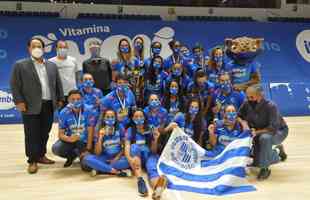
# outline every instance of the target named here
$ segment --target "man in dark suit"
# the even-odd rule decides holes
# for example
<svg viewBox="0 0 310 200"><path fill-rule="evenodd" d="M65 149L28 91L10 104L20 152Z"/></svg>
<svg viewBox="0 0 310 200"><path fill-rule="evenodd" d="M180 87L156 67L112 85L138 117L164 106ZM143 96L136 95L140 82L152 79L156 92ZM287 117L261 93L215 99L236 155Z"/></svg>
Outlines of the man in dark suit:
<svg viewBox="0 0 310 200"><path fill-rule="evenodd" d="M48 61L43 58L44 50L44 42L39 38L31 38L28 44L28 50L30 54L30 58L26 58L18 61L15 63L11 77L10 83L14 102L18 110L22 113L22 117L24 126L25 140L25 150L29 165L28 170L29 173L36 173L38 169L37 163L46 164L53 164L54 162L46 157L46 147L53 121L53 114L55 109L62 104L64 97L61 81L57 67L54 63Z"/></svg>

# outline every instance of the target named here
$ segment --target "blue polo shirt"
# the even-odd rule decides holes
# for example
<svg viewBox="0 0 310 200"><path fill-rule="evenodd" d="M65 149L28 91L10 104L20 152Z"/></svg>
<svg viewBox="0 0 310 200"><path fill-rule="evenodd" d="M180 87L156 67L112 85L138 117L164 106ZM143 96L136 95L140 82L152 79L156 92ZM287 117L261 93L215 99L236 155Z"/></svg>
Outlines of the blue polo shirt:
<svg viewBox="0 0 310 200"><path fill-rule="evenodd" d="M105 96L101 101L101 111L104 112L109 109L113 110L117 115L121 114L122 108L122 106L117 94L117 90L115 89ZM135 108L136 104L135 97L131 90L129 89L127 93L125 95L125 107L127 110L127 116L124 116L122 119L118 117L118 121L124 126L125 126L130 122L129 117L128 115L131 109Z"/></svg>
<svg viewBox="0 0 310 200"><path fill-rule="evenodd" d="M67 106L63 109L62 109L59 115L59 128L65 130L65 134L66 136L70 136L76 134L80 134L81 141L87 143L87 138L88 134L87 129L89 127L95 127L97 122L97 117L95 113L91 109L83 108L81 109L81 113L79 114L74 113L72 109L68 106Z"/></svg>

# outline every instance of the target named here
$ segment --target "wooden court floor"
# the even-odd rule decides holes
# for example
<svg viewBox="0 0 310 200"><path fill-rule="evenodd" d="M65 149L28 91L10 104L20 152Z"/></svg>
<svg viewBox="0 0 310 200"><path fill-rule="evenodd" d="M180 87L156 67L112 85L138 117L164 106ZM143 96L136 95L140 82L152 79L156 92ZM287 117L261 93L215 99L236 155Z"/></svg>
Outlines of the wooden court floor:
<svg viewBox="0 0 310 200"><path fill-rule="evenodd" d="M53 156L50 150L52 144L57 138L57 125L55 124L50 136L48 156L56 160L56 164L51 166L44 166L40 165L38 173L34 175L27 174L24 153L24 138L22 125L0 125L0 200L11 200L15 199L32 200L120 200L152 199L150 197L146 198L139 197L137 193L136 182L135 178L122 178L103 176L90 177L90 175L81 171L76 162L71 168L65 169L62 167L64 160L60 158ZM255 180L255 170L251 170L249 174L248 180L257 187L257 191L253 192L220 197L216 197L184 192L176 192L171 190L167 190L162 199L167 200L225 199L234 200L242 199L257 200L310 200L310 117L295 117L286 119L289 125L290 131L289 135L284 143L288 156L288 161L272 166L272 174L268 180L261 182Z"/></svg>

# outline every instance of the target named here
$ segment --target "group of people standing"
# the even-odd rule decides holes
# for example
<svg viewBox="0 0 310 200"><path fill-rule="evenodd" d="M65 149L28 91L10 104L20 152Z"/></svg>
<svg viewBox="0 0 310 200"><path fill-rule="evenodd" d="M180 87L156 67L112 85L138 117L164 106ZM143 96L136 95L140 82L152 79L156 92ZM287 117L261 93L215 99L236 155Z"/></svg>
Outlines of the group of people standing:
<svg viewBox="0 0 310 200"><path fill-rule="evenodd" d="M218 155L231 141L249 135L253 135L253 166L260 167L259 180L267 179L271 172L268 166L281 160L285 160L287 156L282 144L288 133L288 128L274 103L265 99L260 84L261 77L258 64L253 63L237 64L226 55L224 46L215 46L207 56L202 46L196 45L191 49L177 40L168 43L173 54L165 59L160 56L162 46L160 42L152 42L150 58L144 55L144 38L136 37L132 44L126 39L120 39L118 46L117 59L110 61L100 56L101 44L95 40L88 45L92 56L82 63L77 63L76 59L68 54L68 44L64 41L58 41L56 48L56 56L46 61L44 55L44 42L39 38L30 38L28 45L29 58L17 61L14 66L11 78L11 86L14 102L21 112L24 125L26 155L28 159L28 173L38 172L38 164L53 164L54 161L46 157L46 146L53 121L54 110L58 109L58 140L52 147L52 153L66 159L64 167L70 167L75 159L79 157L81 166L84 171L90 171L93 176L104 173L123 177L128 176L128 168L137 179L138 191L141 196L148 196L148 190L141 171L146 170L153 192L152 199L160 199L161 194L167 183L166 177L158 174L157 163L161 153L173 129L179 127L197 143L207 150L210 157Z"/></svg>

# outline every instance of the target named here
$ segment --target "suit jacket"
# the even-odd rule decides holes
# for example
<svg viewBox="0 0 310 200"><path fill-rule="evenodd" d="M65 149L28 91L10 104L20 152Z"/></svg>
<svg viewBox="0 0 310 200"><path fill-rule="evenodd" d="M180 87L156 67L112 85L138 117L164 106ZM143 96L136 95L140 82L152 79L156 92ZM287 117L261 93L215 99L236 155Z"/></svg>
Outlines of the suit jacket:
<svg viewBox="0 0 310 200"><path fill-rule="evenodd" d="M21 102L25 102L27 110L24 114L38 114L41 112L42 100L42 94L41 83L33 62L31 58L27 58L18 61L14 64L10 82L11 89L14 103L16 104ZM64 96L61 81L57 67L54 63L46 60L45 63L48 79L50 91L54 109L58 108L57 107L57 102L64 100Z"/></svg>

